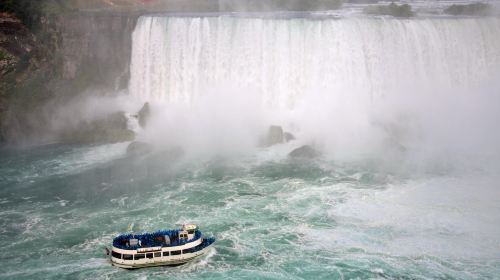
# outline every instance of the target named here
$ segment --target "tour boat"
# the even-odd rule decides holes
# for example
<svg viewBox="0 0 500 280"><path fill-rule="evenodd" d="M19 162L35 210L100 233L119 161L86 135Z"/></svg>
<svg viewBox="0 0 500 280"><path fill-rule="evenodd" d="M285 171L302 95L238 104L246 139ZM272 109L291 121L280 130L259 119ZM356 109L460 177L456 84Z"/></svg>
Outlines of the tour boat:
<svg viewBox="0 0 500 280"><path fill-rule="evenodd" d="M111 261L112 265L123 268L131 269L156 266L172 266L184 264L206 253L215 240L213 237L205 238L194 224L186 224L181 229L157 231L153 233L133 234L127 234L121 235L113 239L113 244L111 254Z"/></svg>

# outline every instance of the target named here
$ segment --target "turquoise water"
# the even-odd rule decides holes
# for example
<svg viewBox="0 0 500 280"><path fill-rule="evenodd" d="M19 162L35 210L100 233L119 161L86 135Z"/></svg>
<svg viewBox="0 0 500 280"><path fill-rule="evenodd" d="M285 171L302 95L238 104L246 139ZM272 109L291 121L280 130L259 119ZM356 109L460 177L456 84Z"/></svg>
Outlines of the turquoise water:
<svg viewBox="0 0 500 280"><path fill-rule="evenodd" d="M407 167L388 169L375 162L344 164L327 161L292 161L269 150L259 150L254 155L235 158L169 160L160 153L140 158L126 158L125 153L127 143L100 146L48 146L23 150L5 150L0 153L0 244L2 248L0 274L1 279L236 279L498 279L500 274L500 197L496 173L479 169L467 170L447 167L438 169ZM133 223L136 232L171 228L186 222L198 223L203 232L217 237L217 241L207 256L176 268L162 267L130 271L112 267L104 256L104 247L110 246L113 237L126 231L128 224Z"/></svg>

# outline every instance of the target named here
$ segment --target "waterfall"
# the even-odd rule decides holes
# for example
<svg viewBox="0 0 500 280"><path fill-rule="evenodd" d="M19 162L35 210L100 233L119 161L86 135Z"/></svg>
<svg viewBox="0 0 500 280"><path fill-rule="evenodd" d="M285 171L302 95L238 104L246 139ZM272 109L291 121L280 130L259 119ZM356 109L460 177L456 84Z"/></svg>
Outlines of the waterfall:
<svg viewBox="0 0 500 280"><path fill-rule="evenodd" d="M403 20L399 19L365 18L327 19L294 18L286 19L246 18L225 16L215 17L174 17L146 16L140 18L133 34L133 44L129 90L130 94L144 100L157 100L172 103L189 103L202 94L207 87L224 84L236 85L240 88L251 90L260 101L272 107L290 108L303 96L310 92L320 90L328 94L362 92L376 99L390 92L405 93L401 89L431 87L464 88L476 85L494 77L500 67L500 20L496 18L440 18Z"/></svg>

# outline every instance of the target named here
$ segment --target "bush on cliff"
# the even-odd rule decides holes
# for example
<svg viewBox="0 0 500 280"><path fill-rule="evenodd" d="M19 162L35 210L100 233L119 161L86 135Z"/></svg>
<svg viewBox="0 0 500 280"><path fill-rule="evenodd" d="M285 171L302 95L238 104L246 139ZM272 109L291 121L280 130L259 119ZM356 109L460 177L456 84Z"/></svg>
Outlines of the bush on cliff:
<svg viewBox="0 0 500 280"><path fill-rule="evenodd" d="M0 12L3 12L13 14L19 18L29 29L35 28L39 21L42 16L48 14L58 13L66 10L67 3L63 0L0 0Z"/></svg>
<svg viewBox="0 0 500 280"><path fill-rule="evenodd" d="M0 3L0 12L4 12L13 14L17 16L25 25L32 28L34 24L40 15L42 8L41 10L42 5L42 1L22 0L2 0Z"/></svg>
<svg viewBox="0 0 500 280"><path fill-rule="evenodd" d="M398 5L394 3L390 3L392 4L386 5L368 6L362 11L366 14L377 15L388 15L396 17L411 17L415 15L416 14L412 11L412 7L408 4Z"/></svg>
<svg viewBox="0 0 500 280"><path fill-rule="evenodd" d="M491 13L491 5L478 2L480 3L464 4L466 5L460 4L455 4L450 6L444 10L445 15L446 14L453 15L461 15L478 16L482 16L487 15Z"/></svg>

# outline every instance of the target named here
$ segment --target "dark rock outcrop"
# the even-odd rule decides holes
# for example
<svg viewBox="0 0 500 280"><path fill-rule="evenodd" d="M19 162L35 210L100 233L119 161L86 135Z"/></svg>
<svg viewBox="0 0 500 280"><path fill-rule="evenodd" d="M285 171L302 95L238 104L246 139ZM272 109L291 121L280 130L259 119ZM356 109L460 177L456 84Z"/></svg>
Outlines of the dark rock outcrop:
<svg viewBox="0 0 500 280"><path fill-rule="evenodd" d="M288 132L284 132L283 128L281 126L275 125L271 125L268 129L267 133L264 138L262 138L260 142L260 146L265 147L269 147L278 144L286 143L292 141L296 139L294 135L292 133Z"/></svg>
<svg viewBox="0 0 500 280"><path fill-rule="evenodd" d="M293 151L288 154L289 157L299 159L310 159L318 157L320 155L315 149L308 145L303 145L305 146L302 146L293 150Z"/></svg>
<svg viewBox="0 0 500 280"><path fill-rule="evenodd" d="M138 120L138 122L141 127L141 128L145 128L149 120L151 112L150 109L149 103L147 101L139 111L136 116Z"/></svg>
<svg viewBox="0 0 500 280"><path fill-rule="evenodd" d="M64 131L61 135L60 140L67 143L113 143L131 141L135 138L135 133L128 129L128 120L123 112L115 112L101 119L94 120L90 122L82 122L73 129Z"/></svg>
<svg viewBox="0 0 500 280"><path fill-rule="evenodd" d="M281 126L273 125L269 127L265 143L265 146L271 146L277 144L283 143L284 141L284 135L283 130Z"/></svg>

